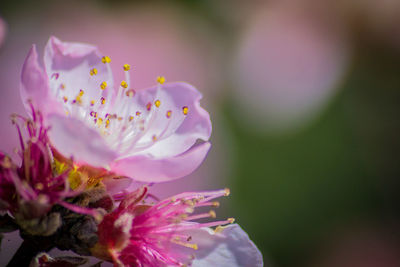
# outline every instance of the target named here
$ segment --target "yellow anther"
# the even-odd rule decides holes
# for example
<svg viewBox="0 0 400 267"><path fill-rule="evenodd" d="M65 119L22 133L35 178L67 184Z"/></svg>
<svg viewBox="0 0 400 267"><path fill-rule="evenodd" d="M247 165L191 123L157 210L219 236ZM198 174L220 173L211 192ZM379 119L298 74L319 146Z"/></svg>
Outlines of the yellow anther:
<svg viewBox="0 0 400 267"><path fill-rule="evenodd" d="M101 104L103 104L104 105L106 101L107 100L103 97L101 97Z"/></svg>
<svg viewBox="0 0 400 267"><path fill-rule="evenodd" d="M157 141L157 137L158 136L154 135L153 134L152 139L154 142Z"/></svg>
<svg viewBox="0 0 400 267"><path fill-rule="evenodd" d="M92 107L95 103L95 101L93 100L92 101L91 99L90 104Z"/></svg>
<svg viewBox="0 0 400 267"><path fill-rule="evenodd" d="M106 122L107 127L110 123L110 120L108 118L106 121Z"/></svg>
<svg viewBox="0 0 400 267"><path fill-rule="evenodd" d="M80 88L79 96L83 96L84 95L84 91L81 89Z"/></svg>
<svg viewBox="0 0 400 267"><path fill-rule="evenodd" d="M224 190L225 192L224 196L229 196L230 194L230 189L229 188L225 188Z"/></svg>
<svg viewBox="0 0 400 267"><path fill-rule="evenodd" d="M110 57L106 56L103 56L102 59L102 63L106 64L104 63L110 63L111 61Z"/></svg>
<svg viewBox="0 0 400 267"><path fill-rule="evenodd" d="M228 218L227 220L230 224L234 223L235 219L233 218Z"/></svg>
<svg viewBox="0 0 400 267"><path fill-rule="evenodd" d="M161 101L160 100L156 100L155 103L154 103L157 108L161 105Z"/></svg>
<svg viewBox="0 0 400 267"><path fill-rule="evenodd" d="M65 88L65 84L62 83L60 86L60 87L63 91Z"/></svg>
<svg viewBox="0 0 400 267"><path fill-rule="evenodd" d="M42 190L44 187L45 186L41 183L37 183L36 185L35 183L35 188L39 190Z"/></svg>
<svg viewBox="0 0 400 267"><path fill-rule="evenodd" d="M197 244L193 244L186 242L179 240L181 239L176 239L177 238L170 240L176 244L189 248L196 250L198 249L198 245Z"/></svg>
<svg viewBox="0 0 400 267"><path fill-rule="evenodd" d="M81 104L82 102L81 97L79 94L74 101L73 103L76 103Z"/></svg>
<svg viewBox="0 0 400 267"><path fill-rule="evenodd" d="M129 116L129 121L131 121L135 118L133 116Z"/></svg>
<svg viewBox="0 0 400 267"><path fill-rule="evenodd" d="M169 109L166 113L166 117L169 118L171 117L172 113L171 109L170 111Z"/></svg>
<svg viewBox="0 0 400 267"><path fill-rule="evenodd" d="M157 82L160 84L164 84L165 82L165 77L163 76L158 76L157 78Z"/></svg>
<svg viewBox="0 0 400 267"><path fill-rule="evenodd" d="M64 114L69 115L69 112L67 111L64 112L66 113Z"/></svg>
<svg viewBox="0 0 400 267"><path fill-rule="evenodd" d="M68 101L68 97L66 96L63 97L64 103L66 103Z"/></svg>
<svg viewBox="0 0 400 267"><path fill-rule="evenodd" d="M210 209L209 214L211 218L216 218L216 212L212 210L211 211Z"/></svg>
<svg viewBox="0 0 400 267"><path fill-rule="evenodd" d="M94 68L90 70L90 74L91 76L96 75L98 74L98 70L95 68Z"/></svg>
<svg viewBox="0 0 400 267"><path fill-rule="evenodd" d="M222 232L226 227L221 226L217 226L214 230L214 234L215 232L217 234Z"/></svg>
<svg viewBox="0 0 400 267"><path fill-rule="evenodd" d="M141 114L141 112L137 111L136 114L136 116L140 116Z"/></svg>
<svg viewBox="0 0 400 267"><path fill-rule="evenodd" d="M121 87L125 88L129 87L128 86L127 82L123 80L121 83Z"/></svg>
<svg viewBox="0 0 400 267"><path fill-rule="evenodd" d="M117 121L122 121L124 119L121 117L116 118L119 120Z"/></svg>
<svg viewBox="0 0 400 267"><path fill-rule="evenodd" d="M123 67L124 71L129 71L131 68L132 67L128 64L124 64Z"/></svg>
<svg viewBox="0 0 400 267"><path fill-rule="evenodd" d="M215 207L219 207L220 205L221 204L217 201L216 201L211 204Z"/></svg>
<svg viewBox="0 0 400 267"><path fill-rule="evenodd" d="M103 90L105 90L107 86L107 84L105 81L100 84L100 88Z"/></svg>
<svg viewBox="0 0 400 267"><path fill-rule="evenodd" d="M149 112L151 109L151 103L149 103L146 105L146 108Z"/></svg>
<svg viewBox="0 0 400 267"><path fill-rule="evenodd" d="M101 125L103 123L103 119L102 118L98 118L97 120L97 124Z"/></svg>
<svg viewBox="0 0 400 267"><path fill-rule="evenodd" d="M189 110L187 106L184 106L182 109L183 114L186 115L187 115Z"/></svg>

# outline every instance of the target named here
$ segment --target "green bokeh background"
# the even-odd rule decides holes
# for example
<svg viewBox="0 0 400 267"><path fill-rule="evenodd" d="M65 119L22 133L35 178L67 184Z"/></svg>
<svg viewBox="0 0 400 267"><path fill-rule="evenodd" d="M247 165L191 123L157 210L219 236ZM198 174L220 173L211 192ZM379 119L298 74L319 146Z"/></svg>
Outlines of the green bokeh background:
<svg viewBox="0 0 400 267"><path fill-rule="evenodd" d="M278 131L259 131L256 124L253 128L238 119L237 100L231 95L232 85L228 80L222 85L220 97L209 102L204 100L206 106L212 106L212 110L219 121L219 127L224 127L224 133L229 133L231 156L229 176L224 178L233 193L227 210L223 210L221 214L232 214L246 230L262 252L266 263L281 267L296 266L309 266L325 253L325 245L334 236L344 235L341 229L349 227L353 229L366 224L389 232L394 239L393 245L397 252L400 239L397 238L399 230L400 141L400 49L387 46L378 39L367 38L361 33L357 33L352 40L354 48L349 70L333 97L313 120L294 130ZM238 36L235 20L227 20L227 13L235 5L225 1L177 0L167 3L179 6L187 18L195 17L207 22L213 35L222 41L224 53L228 54L234 50L234 43ZM34 8L31 0L19 1L3 0L0 5L1 16L11 19L21 9ZM93 1L93 5L99 5L116 12L121 8L133 8L144 3L140 1ZM213 136L214 147L223 145ZM166 4L162 1L150 1L153 5ZM46 5L46 1L39 1L41 5Z"/></svg>

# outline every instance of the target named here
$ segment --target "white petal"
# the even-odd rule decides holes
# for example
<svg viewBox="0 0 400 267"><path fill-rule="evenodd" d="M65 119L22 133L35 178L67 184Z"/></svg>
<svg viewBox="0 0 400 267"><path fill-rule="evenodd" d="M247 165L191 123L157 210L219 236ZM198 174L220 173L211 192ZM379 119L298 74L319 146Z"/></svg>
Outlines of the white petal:
<svg viewBox="0 0 400 267"><path fill-rule="evenodd" d="M60 115L53 114L49 116L48 121L51 126L49 133L49 137L53 146L66 157L72 157L77 162L90 164L97 167L103 167L107 165L116 158L115 152L110 149L98 132L88 127L81 121L74 118L67 118Z"/></svg>
<svg viewBox="0 0 400 267"><path fill-rule="evenodd" d="M249 238L246 232L237 224L233 224L226 227L222 233L216 234L210 229L206 228L195 230L190 232L193 242L197 243L199 248L195 253L196 257L192 265L194 267L207 267L211 266L226 267L263 267L263 260L262 255L253 242Z"/></svg>

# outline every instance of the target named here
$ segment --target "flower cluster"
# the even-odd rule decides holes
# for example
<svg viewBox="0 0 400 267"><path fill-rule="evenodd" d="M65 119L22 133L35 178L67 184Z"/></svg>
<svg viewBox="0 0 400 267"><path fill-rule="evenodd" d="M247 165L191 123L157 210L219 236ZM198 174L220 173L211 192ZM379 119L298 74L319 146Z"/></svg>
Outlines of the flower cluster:
<svg viewBox="0 0 400 267"><path fill-rule="evenodd" d="M8 213L6 221L20 229L26 247L33 249L29 253L32 266L54 266L58 263L75 262L75 267L86 261L74 258L52 258L44 253L54 247L64 250L71 250L80 255L91 255L120 266L263 266L262 256L245 232L231 218L218 221L214 210L203 211L220 205L215 199L230 194L228 189L203 192L185 192L160 201L149 192L152 183L163 182L182 177L194 171L204 159L210 147L211 122L208 114L200 105L201 94L191 85L179 82L166 84L164 76L157 77L157 86L143 90L133 90L129 74L131 66L126 64L121 67L126 79L114 84L109 56L102 56L96 47L84 44L62 42L52 36L45 48L44 69L40 66L35 46L31 49L23 66L21 78L21 95L31 119L14 114L11 119L17 128L21 149L17 151L22 163L17 165L9 156L0 153L0 210ZM20 248L10 263L16 265L26 264L19 255ZM135 189L132 180L149 184ZM28 246L33 239L35 246Z"/></svg>
<svg viewBox="0 0 400 267"><path fill-rule="evenodd" d="M217 221L206 223L197 223L193 221L204 218L215 218L216 215L214 211L192 215L196 207L219 206L219 203L211 200L229 194L229 190L184 193L169 198L152 205L145 202L147 194L147 188L143 187L127 195L121 202L118 208L105 216L98 229L99 235L99 246L94 251L100 250L100 255L107 255L117 263L123 266L158 266L162 265L175 266L181 266L195 259L195 251L199 248L192 236L200 229L206 227L218 226L233 223L232 218L222 221Z"/></svg>

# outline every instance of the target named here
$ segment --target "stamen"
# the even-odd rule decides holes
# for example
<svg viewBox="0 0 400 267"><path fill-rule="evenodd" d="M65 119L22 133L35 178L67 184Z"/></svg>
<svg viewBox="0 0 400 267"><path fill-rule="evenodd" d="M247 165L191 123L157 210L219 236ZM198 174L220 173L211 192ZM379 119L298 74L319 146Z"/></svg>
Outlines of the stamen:
<svg viewBox="0 0 400 267"><path fill-rule="evenodd" d="M229 188L225 188L224 190L225 192L224 196L229 196L230 194L230 189Z"/></svg>
<svg viewBox="0 0 400 267"><path fill-rule="evenodd" d="M124 71L129 71L131 68L132 67L128 64L124 64L123 67Z"/></svg>
<svg viewBox="0 0 400 267"><path fill-rule="evenodd" d="M163 76L158 76L157 78L157 82L160 84L164 84L165 82L165 77Z"/></svg>
<svg viewBox="0 0 400 267"><path fill-rule="evenodd" d="M136 116L140 116L141 114L141 112L137 111L136 114Z"/></svg>
<svg viewBox="0 0 400 267"><path fill-rule="evenodd" d="M68 101L68 97L66 96L63 97L64 103L66 103Z"/></svg>
<svg viewBox="0 0 400 267"><path fill-rule="evenodd" d="M217 234L221 233L226 227L220 225L218 226L214 229L214 233Z"/></svg>
<svg viewBox="0 0 400 267"><path fill-rule="evenodd" d="M220 203L217 201L213 201L215 202L209 202L199 203L195 206L199 207L203 207L208 206L216 207L216 208L220 206Z"/></svg>
<svg viewBox="0 0 400 267"><path fill-rule="evenodd" d="M101 103L103 106L106 102L106 99L103 97L101 97Z"/></svg>
<svg viewBox="0 0 400 267"><path fill-rule="evenodd" d="M35 186L35 189L42 190L43 190L44 187L42 183L39 183L35 184L34 188Z"/></svg>
<svg viewBox="0 0 400 267"><path fill-rule="evenodd" d="M92 107L95 103L95 101L93 100L92 101L91 99L90 104Z"/></svg>
<svg viewBox="0 0 400 267"><path fill-rule="evenodd" d="M149 112L151 109L152 103L151 105L150 101L146 106L146 108Z"/></svg>
<svg viewBox="0 0 400 267"><path fill-rule="evenodd" d="M105 63L110 63L111 61L110 57L106 56L103 56L102 59L102 63L107 64Z"/></svg>
<svg viewBox="0 0 400 267"><path fill-rule="evenodd" d="M79 94L74 101L73 99L73 103L76 104L74 103L82 104L81 96Z"/></svg>
<svg viewBox="0 0 400 267"><path fill-rule="evenodd" d="M129 122L130 122L135 118L133 116L129 116Z"/></svg>
<svg viewBox="0 0 400 267"><path fill-rule="evenodd" d="M198 245L197 244L193 244L179 240L176 239L172 239L171 241L176 244L189 248L191 248L195 250L199 249L198 248Z"/></svg>
<svg viewBox="0 0 400 267"><path fill-rule="evenodd" d="M166 113L166 117L169 118L171 117L172 113L171 109L170 111L169 109Z"/></svg>
<svg viewBox="0 0 400 267"><path fill-rule="evenodd" d="M158 108L161 104L160 100L156 100L155 103L154 103L157 108Z"/></svg>
<svg viewBox="0 0 400 267"><path fill-rule="evenodd" d="M187 115L189 110L187 106L184 106L182 109L184 115Z"/></svg>
<svg viewBox="0 0 400 267"><path fill-rule="evenodd" d="M121 83L121 87L125 88L125 90L128 86L127 82L123 80Z"/></svg>
<svg viewBox="0 0 400 267"><path fill-rule="evenodd" d="M84 91L81 89L80 88L79 96L83 96L84 95Z"/></svg>
<svg viewBox="0 0 400 267"><path fill-rule="evenodd" d="M100 85L100 88L103 90L105 90L107 86L107 84L104 80Z"/></svg>
<svg viewBox="0 0 400 267"><path fill-rule="evenodd" d="M90 70L90 74L91 76L96 75L98 74L98 70L95 68L94 68Z"/></svg>
<svg viewBox="0 0 400 267"><path fill-rule="evenodd" d="M211 217L212 218L216 218L216 214L215 211L211 210L207 213L204 213L191 216L186 218L187 221L195 220L205 218Z"/></svg>

